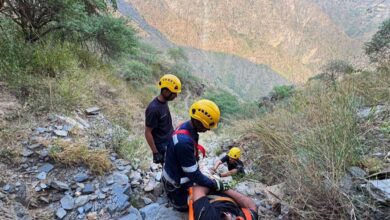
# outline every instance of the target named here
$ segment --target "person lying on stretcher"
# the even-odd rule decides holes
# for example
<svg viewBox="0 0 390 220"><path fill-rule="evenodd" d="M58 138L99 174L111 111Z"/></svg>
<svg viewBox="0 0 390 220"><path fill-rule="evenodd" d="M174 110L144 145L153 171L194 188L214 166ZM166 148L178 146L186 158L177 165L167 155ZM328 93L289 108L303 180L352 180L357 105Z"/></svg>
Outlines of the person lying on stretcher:
<svg viewBox="0 0 390 220"><path fill-rule="evenodd" d="M199 186L193 186L192 189L192 197L189 199L192 199L192 208L190 205L190 214L189 219L204 220L214 219L229 220L254 220L258 219L257 208L253 200L250 198L235 191L230 189L221 193L214 193L210 194L210 189L205 187ZM192 212L194 216L190 216Z"/></svg>

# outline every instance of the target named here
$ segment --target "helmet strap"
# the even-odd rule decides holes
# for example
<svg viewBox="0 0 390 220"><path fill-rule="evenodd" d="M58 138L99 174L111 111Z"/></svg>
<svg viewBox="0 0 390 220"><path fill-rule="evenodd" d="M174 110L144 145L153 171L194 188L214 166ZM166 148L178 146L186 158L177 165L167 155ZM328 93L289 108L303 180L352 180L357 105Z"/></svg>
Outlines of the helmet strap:
<svg viewBox="0 0 390 220"><path fill-rule="evenodd" d="M208 129L204 127L202 123L198 120L193 118L191 118L191 122L196 132L204 132L208 130Z"/></svg>

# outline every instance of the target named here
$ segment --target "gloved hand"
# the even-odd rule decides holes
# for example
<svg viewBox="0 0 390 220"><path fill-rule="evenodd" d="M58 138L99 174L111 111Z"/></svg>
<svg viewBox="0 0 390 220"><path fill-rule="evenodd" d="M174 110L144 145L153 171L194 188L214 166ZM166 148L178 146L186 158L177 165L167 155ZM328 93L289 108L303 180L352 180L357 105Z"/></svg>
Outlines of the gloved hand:
<svg viewBox="0 0 390 220"><path fill-rule="evenodd" d="M159 153L154 153L153 156L153 162L156 163L164 163L164 155L162 155L162 154L158 152Z"/></svg>
<svg viewBox="0 0 390 220"><path fill-rule="evenodd" d="M214 180L215 185L214 186L214 190L217 192L222 192L227 190L230 189L230 185L229 184L224 182L220 180Z"/></svg>

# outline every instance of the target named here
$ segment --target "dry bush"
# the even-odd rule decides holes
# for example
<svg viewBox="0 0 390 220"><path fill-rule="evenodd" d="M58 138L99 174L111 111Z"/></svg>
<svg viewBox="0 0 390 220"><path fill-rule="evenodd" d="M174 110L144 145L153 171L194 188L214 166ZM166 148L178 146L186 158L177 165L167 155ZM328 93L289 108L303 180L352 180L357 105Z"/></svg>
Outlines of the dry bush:
<svg viewBox="0 0 390 220"><path fill-rule="evenodd" d="M340 219L352 217L353 204L348 197L340 188L340 182L345 173L346 168L359 163L362 157L362 152L357 125L356 109L363 104L372 104L389 101L390 77L388 71L378 73L366 73L348 77L333 87L327 87L319 82L313 82L302 89L297 91L287 104L281 104L274 111L251 123L249 130L254 132L253 138L259 143L250 147L248 157L254 164L254 173L261 173L260 180L270 184L285 182L288 187L289 202L293 210L305 219Z"/></svg>
<svg viewBox="0 0 390 220"><path fill-rule="evenodd" d="M54 159L57 162L63 164L67 166L78 166L82 165L90 169L92 172L100 175L110 170L112 166L107 150L97 149L89 149L85 143L85 141L79 140L75 142L65 141L60 140L55 142L50 150L50 157Z"/></svg>

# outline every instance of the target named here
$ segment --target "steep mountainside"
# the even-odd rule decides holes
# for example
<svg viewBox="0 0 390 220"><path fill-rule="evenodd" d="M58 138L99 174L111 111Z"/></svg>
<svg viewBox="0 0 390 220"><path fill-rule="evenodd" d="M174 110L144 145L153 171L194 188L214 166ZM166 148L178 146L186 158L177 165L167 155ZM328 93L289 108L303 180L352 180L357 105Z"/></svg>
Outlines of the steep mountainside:
<svg viewBox="0 0 390 220"><path fill-rule="evenodd" d="M204 83L215 86L221 87L246 100L252 100L267 95L275 85L290 84L290 82L266 65L255 63L237 56L198 49L189 47L181 46L183 50L188 58L188 63L190 64L195 75L202 78ZM118 8L121 14L132 19L133 23L138 27L138 31L144 40L163 51L173 48L180 47L168 39L158 30L149 24L137 10L129 0L118 0Z"/></svg>
<svg viewBox="0 0 390 220"><path fill-rule="evenodd" d="M356 38L362 39L364 41L368 41L372 35L376 31L378 27L385 19L390 17L390 0L347 0L349 1L341 0L311 0L320 6L331 18L335 23L342 27L346 34L351 37Z"/></svg>
<svg viewBox="0 0 390 220"><path fill-rule="evenodd" d="M171 0L127 0L133 4L146 20L150 24L158 29L170 40L177 44L210 51L222 52L237 55L259 64L268 64L274 70L291 80L298 82L305 80L315 72L323 64L330 59L343 58L348 57L360 49L360 45L345 34L318 5L308 0L291 0L287 1L277 0L273 1L261 0L254 1L242 0L228 0L220 1L200 0L196 1L184 0L179 2Z"/></svg>

